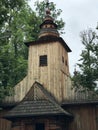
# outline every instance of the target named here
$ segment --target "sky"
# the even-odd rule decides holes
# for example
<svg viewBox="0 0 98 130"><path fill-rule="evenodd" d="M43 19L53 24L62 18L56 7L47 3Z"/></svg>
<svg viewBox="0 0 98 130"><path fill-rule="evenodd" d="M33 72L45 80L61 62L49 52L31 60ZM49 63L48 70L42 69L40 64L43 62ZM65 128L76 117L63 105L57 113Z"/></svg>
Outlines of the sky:
<svg viewBox="0 0 98 130"><path fill-rule="evenodd" d="M69 65L70 73L73 74L75 67L76 63L78 63L79 58L80 60L80 55L84 47L83 46L81 42L80 33L81 32L90 28L95 29L97 25L98 19L98 0L49 0L49 2L54 2L56 5L57 9L61 9L62 11L61 17L66 24L65 25L65 29L64 27L65 34L61 35L61 36L65 41L72 51L73 52L69 53ZM29 5L30 5L33 10L34 8L34 2L37 0L30 0ZM41 0L40 0L38 1L43 1Z"/></svg>

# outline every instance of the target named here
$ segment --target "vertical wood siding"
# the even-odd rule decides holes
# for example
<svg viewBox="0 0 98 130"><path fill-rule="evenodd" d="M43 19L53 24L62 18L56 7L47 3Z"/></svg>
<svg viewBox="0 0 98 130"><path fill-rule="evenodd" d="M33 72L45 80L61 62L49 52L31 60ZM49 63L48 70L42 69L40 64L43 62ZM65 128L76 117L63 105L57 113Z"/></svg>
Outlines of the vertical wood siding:
<svg viewBox="0 0 98 130"><path fill-rule="evenodd" d="M93 106L87 105L89 106L85 105L87 106L83 105L79 105L81 106L75 106L77 107L73 106L72 106L66 109L74 115L74 119L70 125L70 129L68 130L97 130L96 127L96 114L98 111L98 109L96 113L95 111L95 108L97 107Z"/></svg>
<svg viewBox="0 0 98 130"><path fill-rule="evenodd" d="M65 61L66 63L66 60L68 64L68 55L66 51L62 45L58 42L53 42L55 43L40 44L34 45L29 47L29 51L28 68L28 86L32 86L35 80L36 81L40 82L47 90L53 94L58 101L61 101L66 98L69 94L67 95L66 89L67 87L67 82L66 78L68 78L69 74L69 65L66 65ZM42 55L47 55L48 65L46 66L39 66L39 57ZM62 57L64 57L64 62L62 62ZM70 89L69 87L68 89Z"/></svg>
<svg viewBox="0 0 98 130"><path fill-rule="evenodd" d="M56 99L60 102L63 100L71 98L73 96L73 92L71 88L72 86L71 81L69 77L69 71L68 58L68 54L64 47L63 47L61 43L57 42L53 42L55 43L45 43L33 45L29 46L28 66L28 75L19 83L15 86L14 91L15 91L13 96L7 97L6 100L8 102L17 102L21 101L24 97L35 81L37 81L41 83ZM47 55L48 65L46 66L39 66L39 57L42 55ZM63 60L62 62L62 57L64 58ZM67 61L67 65L66 63Z"/></svg>
<svg viewBox="0 0 98 130"><path fill-rule="evenodd" d="M0 111L0 130L11 130L11 122L7 120L2 118L7 112L7 109L5 112L5 110L1 110L3 111Z"/></svg>

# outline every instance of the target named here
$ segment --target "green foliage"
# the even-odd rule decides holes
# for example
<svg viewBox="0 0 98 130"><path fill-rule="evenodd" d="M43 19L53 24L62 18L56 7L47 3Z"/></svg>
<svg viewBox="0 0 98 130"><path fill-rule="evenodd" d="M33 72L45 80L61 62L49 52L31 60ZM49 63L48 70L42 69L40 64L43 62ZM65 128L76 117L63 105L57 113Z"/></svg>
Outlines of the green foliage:
<svg viewBox="0 0 98 130"><path fill-rule="evenodd" d="M78 89L82 86L85 89L81 89L84 90L82 91L89 90L97 92L98 90L97 86L96 81L98 81L98 44L97 33L96 35L95 31L93 31L90 29L87 31L85 31L81 33L81 37L83 45L84 45L84 49L81 54L80 57L81 55L80 63L77 64L80 70L80 71L75 72L75 73L74 77L73 75L74 86L77 90Z"/></svg>
<svg viewBox="0 0 98 130"><path fill-rule="evenodd" d="M24 19L26 12L29 18L29 14L30 10L31 9L27 8L26 1L23 0L17 1L16 0L12 2L12 0L6 1L1 0L0 3L2 8L0 10L0 14L2 14L2 16L0 20L0 100L6 96L11 94L12 92L12 87L21 80L22 80L25 75L26 75L27 65L27 50L25 46L23 46L23 41L25 36L25 32L24 32L22 27L25 25L26 26L27 21Z"/></svg>

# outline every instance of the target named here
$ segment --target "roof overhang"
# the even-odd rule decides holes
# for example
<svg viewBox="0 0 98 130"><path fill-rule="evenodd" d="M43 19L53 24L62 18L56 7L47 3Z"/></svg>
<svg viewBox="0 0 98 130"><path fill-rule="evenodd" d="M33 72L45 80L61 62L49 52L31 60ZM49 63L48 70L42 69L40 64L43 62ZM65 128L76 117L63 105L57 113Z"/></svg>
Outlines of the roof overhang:
<svg viewBox="0 0 98 130"><path fill-rule="evenodd" d="M91 106L96 105L94 106L98 105L98 100L74 100L70 101L66 100L68 101L64 101L61 106L63 107L64 106L72 106L85 105L93 105Z"/></svg>
<svg viewBox="0 0 98 130"><path fill-rule="evenodd" d="M43 44L42 43L44 44L45 43L60 42L61 43L67 52L71 52L71 50L64 40L62 39L64 38L53 36L44 36L38 39L39 40L28 42L23 43L28 47L31 45Z"/></svg>

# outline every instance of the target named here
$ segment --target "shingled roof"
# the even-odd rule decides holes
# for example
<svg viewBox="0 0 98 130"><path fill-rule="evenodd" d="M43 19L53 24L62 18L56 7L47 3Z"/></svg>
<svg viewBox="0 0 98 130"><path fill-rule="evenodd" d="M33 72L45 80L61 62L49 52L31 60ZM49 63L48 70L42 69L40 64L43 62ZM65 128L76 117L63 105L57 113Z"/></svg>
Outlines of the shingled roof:
<svg viewBox="0 0 98 130"><path fill-rule="evenodd" d="M46 89L42 85L37 82L35 82L27 94L21 102L15 107L10 111L8 113L5 117L7 119L11 119L19 117L30 117L41 116L45 116L50 115L48 116L58 115L63 116L61 115L68 117L72 117L72 115L60 107L59 105Z"/></svg>
<svg viewBox="0 0 98 130"><path fill-rule="evenodd" d="M25 45L29 47L31 45L33 45L45 43L46 44L47 43L60 42L63 46L65 49L66 50L68 51L66 52L71 52L71 50L64 40L60 37L53 36L49 35L50 36L44 36L35 41L27 42L24 43Z"/></svg>

